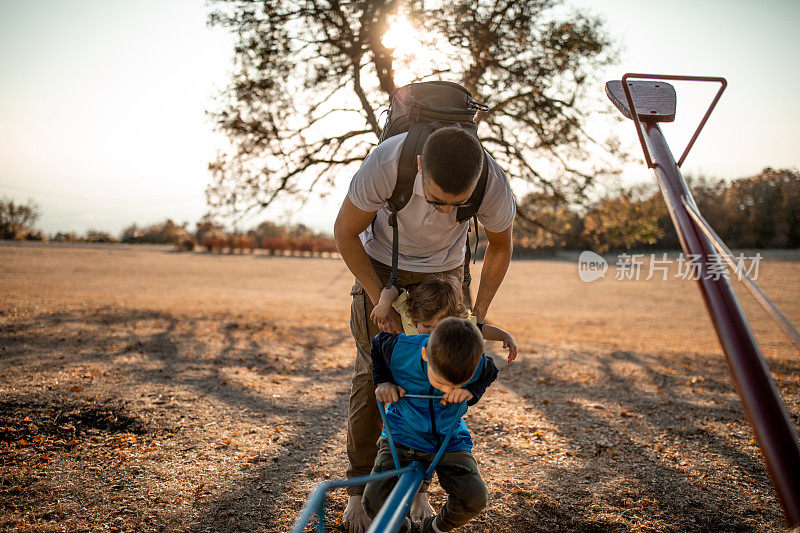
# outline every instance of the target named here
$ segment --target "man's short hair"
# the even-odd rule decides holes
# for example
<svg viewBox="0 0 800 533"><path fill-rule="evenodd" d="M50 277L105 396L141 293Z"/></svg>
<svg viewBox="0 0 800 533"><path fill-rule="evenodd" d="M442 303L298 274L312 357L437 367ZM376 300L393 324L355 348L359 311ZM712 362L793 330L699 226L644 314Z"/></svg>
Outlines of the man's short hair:
<svg viewBox="0 0 800 533"><path fill-rule="evenodd" d="M439 129L433 132L427 139L422 151L422 162L426 176L431 179L446 193L455 195L460 194L472 189L480 176L484 160L484 151L476 136L465 128L454 126Z"/></svg>
<svg viewBox="0 0 800 533"><path fill-rule="evenodd" d="M430 336L427 349L428 357L428 362L440 376L452 384L457 385L468 382L475 372L480 360L483 349L483 337L476 325L466 319L451 317L443 320L436 326Z"/></svg>

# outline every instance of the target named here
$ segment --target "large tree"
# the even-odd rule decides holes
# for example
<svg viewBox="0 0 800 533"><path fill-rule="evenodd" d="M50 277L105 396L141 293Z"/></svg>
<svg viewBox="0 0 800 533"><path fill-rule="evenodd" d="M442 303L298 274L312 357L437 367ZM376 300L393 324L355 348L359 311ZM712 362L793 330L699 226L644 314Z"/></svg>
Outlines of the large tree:
<svg viewBox="0 0 800 533"><path fill-rule="evenodd" d="M359 164L377 142L381 128L380 115L399 83L433 78L461 82L477 100L487 103L491 110L478 113L479 133L485 147L515 181L518 196L530 192L580 204L596 176L615 171L609 157L596 157L613 153L614 142L593 138L586 130L587 117L597 112L603 95L585 94L596 70L613 60L613 44L598 18L566 10L559 0L504 1L496 0L401 1L267 0L245 2L217 0L209 23L227 28L236 35L235 64L232 80L213 116L219 129L230 138L232 149L210 164L213 180L207 191L210 207L239 213L266 207L283 195L301 195L351 177L345 167ZM388 30L404 21L417 29L420 42L404 41L396 48L384 38ZM521 204L519 213L526 224L543 225L535 210Z"/></svg>

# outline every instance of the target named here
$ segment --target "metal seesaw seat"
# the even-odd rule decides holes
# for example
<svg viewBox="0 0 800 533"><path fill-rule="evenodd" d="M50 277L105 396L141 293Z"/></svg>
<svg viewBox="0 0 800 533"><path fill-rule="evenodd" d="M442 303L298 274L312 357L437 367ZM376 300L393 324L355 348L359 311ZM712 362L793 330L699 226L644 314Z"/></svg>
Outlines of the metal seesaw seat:
<svg viewBox="0 0 800 533"><path fill-rule="evenodd" d="M671 122L675 120L676 104L676 93L674 87L668 83L656 81L635 81L627 83L631 97L635 105L640 121ZM628 118L632 118L631 109L621 80L613 80L606 83L606 94L615 106Z"/></svg>

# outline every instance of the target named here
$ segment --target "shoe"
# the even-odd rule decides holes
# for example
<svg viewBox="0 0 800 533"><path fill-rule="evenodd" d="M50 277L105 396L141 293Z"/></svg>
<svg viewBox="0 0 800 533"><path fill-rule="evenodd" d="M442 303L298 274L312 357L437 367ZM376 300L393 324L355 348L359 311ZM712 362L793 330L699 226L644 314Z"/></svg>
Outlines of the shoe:
<svg viewBox="0 0 800 533"><path fill-rule="evenodd" d="M398 530L398 533L418 533L419 530L415 528L415 523L408 517L406 517L403 523Z"/></svg>
<svg viewBox="0 0 800 533"><path fill-rule="evenodd" d="M420 526L420 530L419 528L420 533L434 533L433 525L436 515L424 519Z"/></svg>

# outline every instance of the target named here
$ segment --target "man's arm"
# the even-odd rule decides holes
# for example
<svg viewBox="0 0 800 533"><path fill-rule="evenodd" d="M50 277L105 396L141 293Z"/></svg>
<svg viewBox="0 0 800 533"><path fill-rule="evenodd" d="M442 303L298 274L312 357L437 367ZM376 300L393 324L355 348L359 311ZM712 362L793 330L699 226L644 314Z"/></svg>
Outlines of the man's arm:
<svg viewBox="0 0 800 533"><path fill-rule="evenodd" d="M358 235L367 228L374 218L375 213L361 210L353 204L349 198L345 197L334 226L334 238L339 251L348 268L363 286L367 295L375 305L379 300L383 287L370 262L369 258ZM399 315L392 308L389 319L391 325L390 332L399 333L403 330Z"/></svg>
<svg viewBox="0 0 800 533"><path fill-rule="evenodd" d="M485 231L488 241L478 290L475 303L473 307L473 313L479 322L484 322L489 307L507 271L513 250L512 237L512 222L506 230L496 233Z"/></svg>

